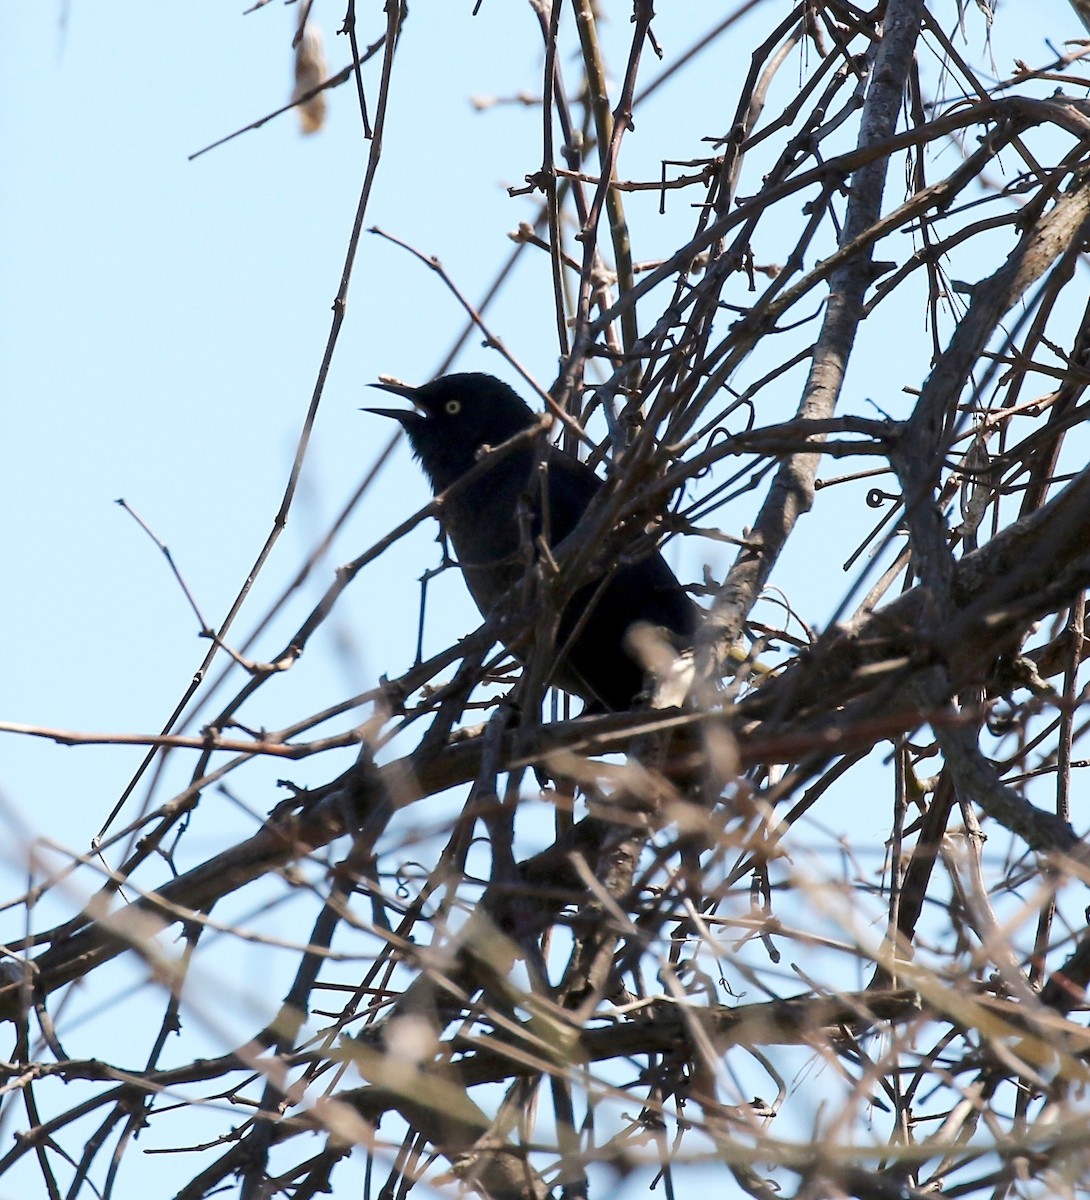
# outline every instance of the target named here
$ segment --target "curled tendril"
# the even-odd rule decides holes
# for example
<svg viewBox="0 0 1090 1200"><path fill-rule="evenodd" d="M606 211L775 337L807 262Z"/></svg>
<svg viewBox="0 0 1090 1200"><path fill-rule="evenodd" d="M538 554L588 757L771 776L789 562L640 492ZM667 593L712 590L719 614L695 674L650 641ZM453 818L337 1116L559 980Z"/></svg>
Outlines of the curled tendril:
<svg viewBox="0 0 1090 1200"><path fill-rule="evenodd" d="M399 865L395 874L396 885L395 894L399 899L407 900L412 898L412 891L410 886L413 880L409 868L415 868L423 877L427 878L427 871L423 864L414 860L407 860Z"/></svg>
<svg viewBox="0 0 1090 1200"><path fill-rule="evenodd" d="M723 425L719 425L710 431L707 442L707 450L711 450L716 445L717 441L728 441L739 434L732 432ZM706 477L712 472L714 463L707 463L690 477L695 481ZM751 404L750 407L749 419L742 433L751 432L754 422L754 413Z"/></svg>

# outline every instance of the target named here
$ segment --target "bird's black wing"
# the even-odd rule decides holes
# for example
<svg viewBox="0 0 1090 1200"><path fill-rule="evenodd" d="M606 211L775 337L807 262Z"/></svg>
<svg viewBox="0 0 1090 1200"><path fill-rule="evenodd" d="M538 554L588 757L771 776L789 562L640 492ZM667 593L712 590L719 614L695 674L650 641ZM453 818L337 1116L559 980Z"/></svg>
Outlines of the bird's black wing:
<svg viewBox="0 0 1090 1200"><path fill-rule="evenodd" d="M642 620L662 626L683 637L690 636L695 629L696 615L693 603L681 587L669 566L658 552L648 552L637 562L629 562L614 568L613 575L633 589L629 595L613 597L613 606L629 620ZM554 447L548 458L550 513L550 545L556 545L571 533L604 483L587 465ZM535 537L540 531L540 525L535 521Z"/></svg>
<svg viewBox="0 0 1090 1200"><path fill-rule="evenodd" d="M690 642L696 623L696 608L659 552L652 550L639 560L613 563L600 577L583 586L573 596L561 618L557 641L562 647L575 637L565 660L558 665L555 681L586 698L592 707L619 710L631 706L644 687L643 668L631 657L626 636L634 624L643 623L667 630L680 645ZM548 457L550 513L550 544L558 544L573 530L603 483L587 465L556 449Z"/></svg>
<svg viewBox="0 0 1090 1200"><path fill-rule="evenodd" d="M596 495L605 484L588 465L565 452L552 446L545 459L549 505L549 545L555 546L572 532ZM539 519L535 524L535 537L542 531Z"/></svg>

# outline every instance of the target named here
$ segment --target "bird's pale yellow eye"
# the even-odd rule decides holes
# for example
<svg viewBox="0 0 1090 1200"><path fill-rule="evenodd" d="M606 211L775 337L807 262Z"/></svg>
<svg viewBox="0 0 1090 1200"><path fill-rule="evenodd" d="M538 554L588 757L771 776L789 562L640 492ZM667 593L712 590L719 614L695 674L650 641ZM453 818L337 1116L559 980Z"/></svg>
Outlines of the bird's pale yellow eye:
<svg viewBox="0 0 1090 1200"><path fill-rule="evenodd" d="M447 401L444 407L447 414L453 416L457 415L461 409L461 402L455 399L452 399Z"/></svg>

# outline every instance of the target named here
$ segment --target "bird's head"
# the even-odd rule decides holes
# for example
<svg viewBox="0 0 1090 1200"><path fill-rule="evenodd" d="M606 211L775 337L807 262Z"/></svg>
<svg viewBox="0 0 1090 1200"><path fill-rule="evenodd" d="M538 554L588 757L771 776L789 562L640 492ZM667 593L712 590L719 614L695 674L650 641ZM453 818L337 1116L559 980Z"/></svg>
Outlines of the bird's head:
<svg viewBox="0 0 1090 1200"><path fill-rule="evenodd" d="M506 383L484 373L459 373L440 377L418 387L392 382L382 382L372 385L410 400L415 407L411 410L372 408L363 410L397 420L405 430L413 449L437 492L443 490L473 466L482 447L499 445L535 424L535 414Z"/></svg>

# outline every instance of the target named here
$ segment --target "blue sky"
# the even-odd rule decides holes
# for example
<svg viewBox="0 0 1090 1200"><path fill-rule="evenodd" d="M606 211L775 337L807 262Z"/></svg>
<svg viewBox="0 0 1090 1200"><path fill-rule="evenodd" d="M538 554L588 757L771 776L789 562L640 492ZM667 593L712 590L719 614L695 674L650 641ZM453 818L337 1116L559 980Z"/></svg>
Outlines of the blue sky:
<svg viewBox="0 0 1090 1200"><path fill-rule="evenodd" d="M206 652L193 616L158 550L114 501L123 496L167 545L209 622L219 624L272 525L322 356L368 149L350 87L332 93L327 130L303 139L291 113L190 162L201 147L282 105L290 92L293 9L274 3L249 15L222 3L86 5L8 4L0 64L5 169L0 177L0 391L3 426L0 555L7 568L2 609L7 637L0 686L0 719L69 730L156 732ZM465 294L477 300L512 247L505 234L536 213L535 201L506 194L541 163L538 110L510 104L475 111L468 98L540 91L539 44L528 5L488 0L474 19L469 0L414 0L398 57L382 167L367 220L440 259ZM419 383L436 372L464 319L435 277L403 251L368 234L362 239L344 324L290 521L235 630L239 643L274 602L390 437L388 426L359 412L380 373ZM437 560L433 528L421 527L357 582L293 672L268 684L242 718L273 729L409 667L416 640L417 577ZM0 733L0 793L12 832L6 896L23 888L19 837L43 836L83 852L142 755L132 748L69 748ZM738 75L713 58L660 90L627 143L621 173L654 178L660 158L706 155L705 134L726 132L753 36L781 18L783 5L761 4L738 30ZM427 500L425 483L400 446L327 555L251 653L272 656L328 585L334 570ZM557 357L545 255L527 252L490 320L514 355L547 386ZM845 404L868 415L867 398L904 413L902 386L922 383L928 334L894 310L885 349L855 366ZM1064 0L1000 5L994 37L997 63L1046 61L1052 42L1084 35ZM804 589L808 622L824 623L847 585L839 568L868 518L853 512L840 543L805 543L773 582ZM638 260L670 251L693 221L687 198L673 198L663 219L655 198L631 201ZM181 853L185 867L251 831L254 821L221 797L210 796ZM434 651L477 625L476 613L453 573L435 584L425 644ZM661 2L656 29L670 62L719 18L717 5ZM210 1048L253 1029L272 990L238 978L239 1003L208 1036ZM238 798L259 813L273 806L282 765L252 769ZM697 579L705 561L721 575L729 553L713 543L673 550L680 572ZM315 5L333 70L348 62L347 40L334 36L342 10ZM473 336L456 366L515 376ZM94 986L88 1007L144 978L130 965ZM620 71L629 28L623 16L605 30L612 64ZM93 880L45 901L51 916L70 914ZM297 783L321 782L349 755L292 770ZM362 42L382 34L381 5L359 5ZM186 780L187 762L171 760L155 802ZM968 43L976 55L984 43L983 17L967 5ZM0 941L22 932L18 911L0 916ZM798 400L798 372L783 396L785 416ZM965 278L980 277L996 264L968 264ZM153 1023L161 1002L151 993L146 1019ZM237 670L219 702L242 684ZM373 99L378 68L365 75ZM739 529L753 509L737 506Z"/></svg>

